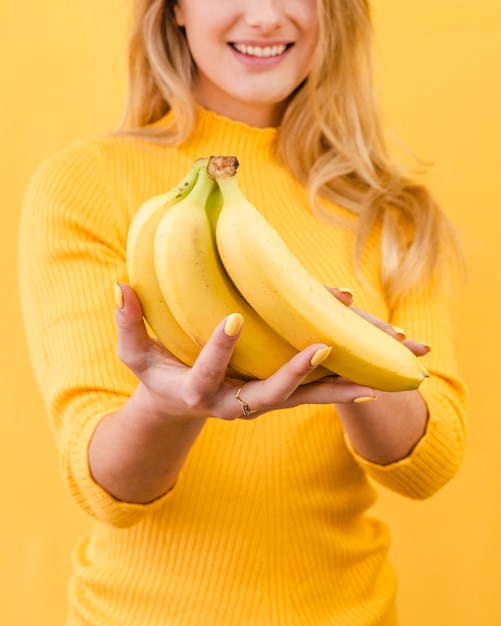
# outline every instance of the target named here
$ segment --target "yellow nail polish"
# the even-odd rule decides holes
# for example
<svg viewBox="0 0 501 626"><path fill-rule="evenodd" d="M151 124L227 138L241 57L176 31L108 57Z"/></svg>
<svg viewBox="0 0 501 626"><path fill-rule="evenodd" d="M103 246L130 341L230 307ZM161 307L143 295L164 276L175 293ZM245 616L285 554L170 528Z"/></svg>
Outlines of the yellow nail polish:
<svg viewBox="0 0 501 626"><path fill-rule="evenodd" d="M116 306L121 309L124 307L124 300L122 291L120 285L116 282L115 281L114 288L114 295Z"/></svg>
<svg viewBox="0 0 501 626"><path fill-rule="evenodd" d="M376 396L361 396L356 398L352 401L355 403L365 403L371 401L376 400Z"/></svg>
<svg viewBox="0 0 501 626"><path fill-rule="evenodd" d="M243 316L238 313L234 313L229 316L226 321L224 328L225 334L231 337L236 336L242 327L243 323Z"/></svg>
<svg viewBox="0 0 501 626"><path fill-rule="evenodd" d="M310 364L315 367L317 366L325 360L329 355L332 349L332 347L326 347L316 351L310 361Z"/></svg>
<svg viewBox="0 0 501 626"><path fill-rule="evenodd" d="M404 330L397 326L393 325L392 327L394 331L397 335L399 335L405 339L407 336L406 332Z"/></svg>

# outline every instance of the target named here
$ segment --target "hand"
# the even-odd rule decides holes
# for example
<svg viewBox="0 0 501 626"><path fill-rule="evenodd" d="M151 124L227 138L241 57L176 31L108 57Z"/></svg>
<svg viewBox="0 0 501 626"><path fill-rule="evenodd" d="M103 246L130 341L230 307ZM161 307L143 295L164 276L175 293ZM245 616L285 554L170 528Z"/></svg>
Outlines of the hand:
<svg viewBox="0 0 501 626"><path fill-rule="evenodd" d="M426 344L413 339L407 338L405 332L401 329L361 309L352 306L353 302L353 294L347 289L341 290L337 288L331 288L327 287L330 293L336 297L340 301L359 315L394 338L402 343L417 356L424 356L432 349Z"/></svg>
<svg viewBox="0 0 501 626"><path fill-rule="evenodd" d="M203 418L210 416L228 420L240 418L254 418L273 409L290 407L306 403L328 404L352 402L357 399L375 397L375 392L371 388L355 384L335 375L301 386L302 381L317 366L313 364L315 355L322 355L326 347L323 343L312 345L302 351L267 379L244 382L227 377L226 373L232 352L241 333L241 328L233 337L225 332L227 319L222 320L192 367L187 367L175 358L161 345L147 334L139 301L130 286L121 284L124 306L117 308L118 354L123 363L138 377L148 396L150 409L149 414L155 413L160 419L180 419ZM250 415L245 415L243 403L247 406ZM238 390L240 399L236 397Z"/></svg>
<svg viewBox="0 0 501 626"><path fill-rule="evenodd" d="M349 440L359 455L369 461L383 465L390 464L406 457L424 435L428 418L427 406L419 390L397 392L378 392L376 402L357 404L343 404L335 406ZM405 345L417 356L422 356L431 350L429 346L413 339L407 339L404 331L362 310L352 307L353 295L347 290L343 290L328 288L331 293L347 306L351 307L356 313Z"/></svg>

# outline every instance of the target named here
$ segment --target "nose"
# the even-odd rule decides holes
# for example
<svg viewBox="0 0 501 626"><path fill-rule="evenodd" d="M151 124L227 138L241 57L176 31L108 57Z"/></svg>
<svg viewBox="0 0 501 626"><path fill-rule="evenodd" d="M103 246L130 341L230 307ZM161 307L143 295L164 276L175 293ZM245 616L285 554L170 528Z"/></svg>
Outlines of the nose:
<svg viewBox="0 0 501 626"><path fill-rule="evenodd" d="M246 2L245 19L246 23L251 27L264 33L272 32L284 23L285 15L281 0L249 0Z"/></svg>

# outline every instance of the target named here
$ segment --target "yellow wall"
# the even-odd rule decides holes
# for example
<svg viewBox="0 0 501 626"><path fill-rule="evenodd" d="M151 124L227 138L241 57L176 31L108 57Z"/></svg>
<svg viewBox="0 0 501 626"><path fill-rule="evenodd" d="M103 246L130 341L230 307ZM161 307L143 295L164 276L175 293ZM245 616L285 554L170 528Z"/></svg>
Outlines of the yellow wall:
<svg viewBox="0 0 501 626"><path fill-rule="evenodd" d="M393 129L419 156L434 165L425 178L462 232L470 268L469 285L458 295L456 316L459 360L471 391L471 441L464 466L455 480L433 499L424 503L407 502L383 491L377 512L386 516L393 529L394 541L391 556L400 573L402 626L493 626L501 624L501 603L498 580L501 576L501 508L498 446L501 439L501 414L497 394L501 380L499 353L501 346L501 245L501 207L499 202L501 126L501 5L498 0L422 0L415 2L376 0L379 77L387 119ZM63 623L66 579L69 573L71 545L87 526L87 520L68 500L59 482L55 449L31 374L21 326L16 277L16 236L22 195L29 175L41 160L69 142L113 127L120 116L125 90L124 47L128 3L112 0L34 1L2 0L0 7L0 91L2 98L0 121L0 178L3 193L0 263L2 267L0 417L0 497L3 505L0 523L0 620L10 626L56 626Z"/></svg>

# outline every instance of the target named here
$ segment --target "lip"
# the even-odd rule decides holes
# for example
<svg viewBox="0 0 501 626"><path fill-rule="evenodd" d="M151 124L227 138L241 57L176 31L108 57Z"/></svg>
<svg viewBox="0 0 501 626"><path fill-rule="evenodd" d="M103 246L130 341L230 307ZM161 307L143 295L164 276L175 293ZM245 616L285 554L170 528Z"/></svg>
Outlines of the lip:
<svg viewBox="0 0 501 626"><path fill-rule="evenodd" d="M240 41L232 41L228 43L230 49L237 60L241 63L248 67L268 67L276 65L282 62L289 54L294 44L289 41L258 41ZM246 49L250 52L246 54Z"/></svg>

